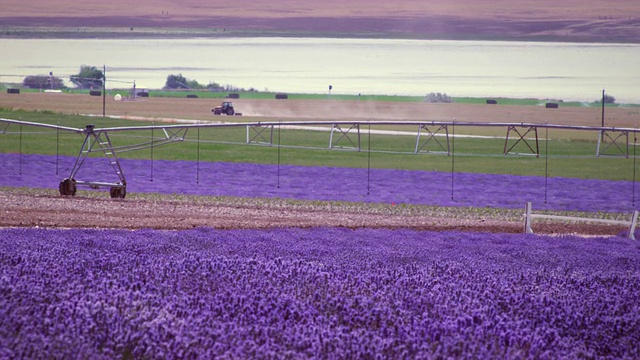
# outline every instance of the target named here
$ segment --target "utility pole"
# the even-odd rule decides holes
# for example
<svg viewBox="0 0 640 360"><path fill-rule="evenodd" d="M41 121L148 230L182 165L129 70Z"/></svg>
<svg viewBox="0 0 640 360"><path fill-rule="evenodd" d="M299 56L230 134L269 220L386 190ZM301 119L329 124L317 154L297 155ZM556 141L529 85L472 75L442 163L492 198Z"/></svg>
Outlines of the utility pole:
<svg viewBox="0 0 640 360"><path fill-rule="evenodd" d="M103 85L102 89L103 97L103 115L102 113L103 119L106 115L106 109L105 111L106 103L106 65L103 65Z"/></svg>
<svg viewBox="0 0 640 360"><path fill-rule="evenodd" d="M604 141L604 137L605 133L604 129L601 129L599 133L597 144L596 155L598 158L600 155L600 147L601 145ZM602 92L602 102L601 106L602 108L601 123L601 127L604 128L605 124L605 89L603 89Z"/></svg>
<svg viewBox="0 0 640 360"><path fill-rule="evenodd" d="M602 120L602 125L600 126L604 127L605 125L605 91L603 88L602 93L602 117L601 122Z"/></svg>

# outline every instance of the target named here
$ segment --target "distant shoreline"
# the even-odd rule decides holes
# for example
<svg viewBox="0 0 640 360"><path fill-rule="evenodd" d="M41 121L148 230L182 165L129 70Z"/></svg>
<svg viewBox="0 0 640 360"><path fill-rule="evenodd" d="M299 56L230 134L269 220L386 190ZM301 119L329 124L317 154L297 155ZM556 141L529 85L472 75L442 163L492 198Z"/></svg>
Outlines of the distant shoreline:
<svg viewBox="0 0 640 360"><path fill-rule="evenodd" d="M238 30L227 29L223 32L213 29L175 28L168 29L160 28L136 28L132 29L118 28L82 28L38 27L0 27L0 38L9 39L120 39L160 39L167 38L178 39L201 38L267 38L271 37L294 38L337 38L407 40L436 40L459 41L491 41L524 42L573 43L616 44L640 44L640 38L634 39L615 39L605 40L585 37L577 39L557 36L526 36L504 35L470 34L438 34L419 36L407 33L383 33L373 32L365 33L333 32L278 31Z"/></svg>

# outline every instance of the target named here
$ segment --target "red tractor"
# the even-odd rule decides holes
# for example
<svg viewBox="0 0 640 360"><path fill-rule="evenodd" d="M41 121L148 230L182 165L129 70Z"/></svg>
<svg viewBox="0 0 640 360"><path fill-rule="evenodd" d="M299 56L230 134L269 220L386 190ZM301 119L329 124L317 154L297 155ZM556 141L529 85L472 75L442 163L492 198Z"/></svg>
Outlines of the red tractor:
<svg viewBox="0 0 640 360"><path fill-rule="evenodd" d="M225 115L231 116L235 114L235 111L231 101L230 102L224 101L226 102L222 102L220 106L217 106L211 110L216 115L227 114Z"/></svg>

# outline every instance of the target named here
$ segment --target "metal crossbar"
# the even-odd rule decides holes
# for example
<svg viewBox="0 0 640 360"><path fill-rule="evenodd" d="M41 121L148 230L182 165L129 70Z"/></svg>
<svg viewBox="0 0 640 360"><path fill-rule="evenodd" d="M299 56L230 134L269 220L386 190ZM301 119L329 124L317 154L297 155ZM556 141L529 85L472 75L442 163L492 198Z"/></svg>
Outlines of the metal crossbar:
<svg viewBox="0 0 640 360"><path fill-rule="evenodd" d="M338 123L334 123L331 130L330 136L329 149L333 149L341 140L346 139L352 146L351 148L358 150L356 151L361 151L360 123L349 123L350 127L348 129L344 130ZM351 139L349 135L350 131L355 129L357 132L357 144ZM337 129L341 134L340 136L334 143L334 133ZM350 148L348 147L341 147L344 148Z"/></svg>
<svg viewBox="0 0 640 360"><path fill-rule="evenodd" d="M609 148L613 146L623 155L627 158L629 157L629 131L618 131L616 136L614 137L609 134L616 132L602 130L599 137L597 147L596 156L604 155ZM617 141L623 139L625 142L625 149L623 150ZM601 150L601 144L607 145ZM605 140L607 139L611 141L607 143Z"/></svg>
<svg viewBox="0 0 640 360"><path fill-rule="evenodd" d="M69 179L74 179L79 184L91 186L107 185L112 186L121 186L126 184L126 182L122 169L107 132L95 131L88 130L83 145L69 176ZM121 180L117 183L90 181L81 181L77 179L77 175L88 157L92 152L102 152L116 175Z"/></svg>
<svg viewBox="0 0 640 360"><path fill-rule="evenodd" d="M145 149L152 147L156 147L169 144L176 142L181 142L185 139L188 129L187 128L183 129L176 129L169 131L163 129L163 133L165 134L165 137L153 138L150 141L142 142L134 144L118 146L113 146L109 149L116 151L120 153L124 152L135 151Z"/></svg>
<svg viewBox="0 0 640 360"><path fill-rule="evenodd" d="M628 239L635 240L635 229L636 229L639 212L635 209L631 216L631 220L623 220L601 219L580 217L566 216L552 215L533 213L532 210L532 203L527 201L525 215L525 233L529 234L533 234L532 223L532 219L536 218L541 219L546 219L566 221L596 222L617 225L624 225L629 227L627 234Z"/></svg>
<svg viewBox="0 0 640 360"><path fill-rule="evenodd" d="M433 125L454 125L453 121L378 121L369 120L365 121L335 121L331 122L321 121L258 122L249 123L245 122L231 123L209 123L187 124L159 125L111 127L103 128L96 128L95 130L115 132L116 131L121 131L161 129L196 128L236 127L249 125L256 126L260 125L264 126L271 125L300 125L304 126L313 125L406 125L412 126L424 124ZM455 126L490 127L505 127L509 126L532 127L554 129L598 131L627 131L633 133L639 133L640 129L634 128L626 128L586 126L551 124L517 123L494 123L455 121ZM15 120L0 118L0 122L4 123L19 124L40 127L45 127L79 133L84 133L85 129L67 127L55 125Z"/></svg>
<svg viewBox="0 0 640 360"><path fill-rule="evenodd" d="M433 140L440 148L444 154L450 155L450 148L448 126L446 125L440 125L435 131L431 130L429 124L423 124L419 126L416 140L416 144L414 153L418 154L417 153L427 146L429 142ZM446 139L446 147L435 137L439 132L444 130ZM420 141L422 130L425 130L427 138L421 146Z"/></svg>
<svg viewBox="0 0 640 360"><path fill-rule="evenodd" d="M259 125L246 125L246 143L249 144L251 143L264 144L271 146L273 145L273 135L274 125L265 125L267 126ZM262 134L269 130L269 140ZM253 137L250 136L251 131L249 130L253 130Z"/></svg>
<svg viewBox="0 0 640 360"><path fill-rule="evenodd" d="M505 141L504 150L504 155L509 154L521 141L528 147L532 154L538 157L540 153L539 148L538 134L537 130L537 126L525 125L519 126L526 129L526 132L522 133L518 130L518 126L514 126L515 125L510 125L507 129L507 133ZM510 134L513 130L518 136L518 138L512 146L508 150L507 148ZM535 134L535 149L533 149L529 142L525 137L532 132Z"/></svg>

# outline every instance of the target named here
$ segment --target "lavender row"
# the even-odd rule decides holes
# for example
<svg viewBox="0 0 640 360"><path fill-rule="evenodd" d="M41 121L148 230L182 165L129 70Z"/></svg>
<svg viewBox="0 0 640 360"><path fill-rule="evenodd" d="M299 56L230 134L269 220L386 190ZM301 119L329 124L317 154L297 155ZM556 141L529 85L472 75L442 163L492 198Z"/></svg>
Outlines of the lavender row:
<svg viewBox="0 0 640 360"><path fill-rule="evenodd" d="M526 202L532 201L535 209L581 211L630 212L636 207L635 183L628 181L590 180L567 178L550 178L526 176L398 170L345 168L264 165L244 163L224 163L123 159L122 164L127 180L127 192L174 193L219 196L264 197L360 202L421 204L444 206L467 206L509 208L524 208ZM0 186L19 186L57 189L59 181L68 175L76 158L34 155L0 154ZM105 159L89 159L78 175L79 179L118 182L117 177Z"/></svg>
<svg viewBox="0 0 640 360"><path fill-rule="evenodd" d="M134 231L15 229L0 229L0 358L9 358L107 358L288 358L311 357L338 358L441 358L452 357L497 358L639 358L640 352L637 341L640 337L640 246L623 238L551 238L542 236L396 230L353 230L330 228L219 231L204 228L178 232L146 230Z"/></svg>

